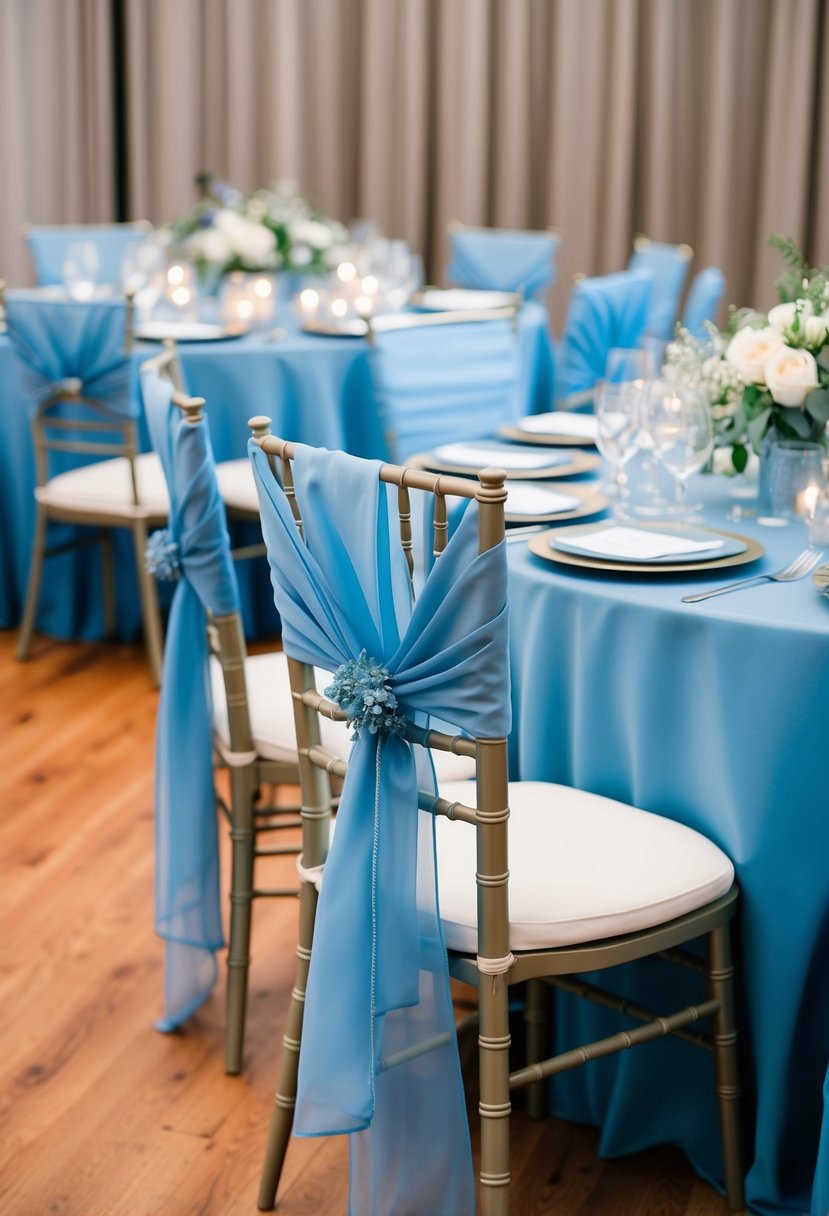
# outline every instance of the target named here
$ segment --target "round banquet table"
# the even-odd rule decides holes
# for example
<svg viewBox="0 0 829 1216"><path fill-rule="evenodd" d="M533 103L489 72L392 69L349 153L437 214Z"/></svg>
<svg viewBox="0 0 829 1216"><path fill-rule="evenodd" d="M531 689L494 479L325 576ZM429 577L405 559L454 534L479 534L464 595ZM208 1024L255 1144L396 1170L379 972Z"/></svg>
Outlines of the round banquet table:
<svg viewBox="0 0 829 1216"><path fill-rule="evenodd" d="M513 704L512 771L524 779L554 781L622 800L686 823L711 837L733 859L742 895L736 928L741 1052L747 1135L747 1201L754 1212L802 1215L825 1216L829 1186L829 1122L823 1125L823 1087L829 1055L829 812L827 793L829 698L829 602L817 594L810 577L792 584L769 583L692 605L680 603L683 595L783 567L807 543L806 528L800 521L778 529L728 521L729 498L720 479L696 478L691 493L704 498L706 523L757 538L767 555L752 565L691 575L594 573L554 563L530 553L525 542L509 543ZM701 1175L722 1181L712 1056L678 1040L665 1040L558 1077L551 1090L552 1107L562 1116L601 1126L601 1152L610 1157L668 1141L682 1146ZM556 1008L557 1046L570 1047L618 1030L617 1015L558 994ZM672 1010L654 1003L654 980L674 971L658 959L620 969L617 990L664 1014ZM683 975L674 980L678 1005L695 999Z"/></svg>
<svg viewBox="0 0 829 1216"><path fill-rule="evenodd" d="M251 334L235 340L180 344L179 352L189 392L205 397L213 449L217 461L244 457L249 433L246 420L255 414L270 415L275 433L297 441L382 459L388 455L372 382L368 342L363 339L312 335L300 331L292 312L284 307L274 322L285 329ZM0 333L0 480L3 496L3 522L0 531L0 627L13 627L19 620L25 593L34 523L34 460L28 415L9 338ZM36 628L53 636L92 639L103 637L103 615L96 552L84 551L53 557L47 565ZM516 415L550 409L553 396L553 353L544 308L530 301L522 306L518 326L520 374ZM273 608L265 562L237 565L247 635L273 633L278 626ZM131 638L139 632L140 621L134 560L127 535L116 535L117 589L117 624L120 637ZM138 366L161 349L155 344L137 342L133 357L136 394ZM149 451L149 437L142 425L142 447Z"/></svg>

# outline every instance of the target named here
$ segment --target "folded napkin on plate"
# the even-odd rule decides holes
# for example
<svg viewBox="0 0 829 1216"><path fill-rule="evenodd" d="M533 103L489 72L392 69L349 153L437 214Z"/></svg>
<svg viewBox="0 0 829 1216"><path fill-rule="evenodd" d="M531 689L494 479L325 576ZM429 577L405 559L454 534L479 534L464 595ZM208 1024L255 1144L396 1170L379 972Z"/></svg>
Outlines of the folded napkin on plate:
<svg viewBox="0 0 829 1216"><path fill-rule="evenodd" d="M581 505L578 498L552 490L547 487L513 482L508 485L508 496L505 508L507 515L538 516L570 511Z"/></svg>
<svg viewBox="0 0 829 1216"><path fill-rule="evenodd" d="M449 464L483 468L489 465L509 469L533 469L550 467L570 461L570 457L565 455L505 446L480 447L461 443L450 443L435 449L434 456Z"/></svg>
<svg viewBox="0 0 829 1216"><path fill-rule="evenodd" d="M519 429L526 432L547 435L558 435L582 438L588 440L595 440L597 432L597 421L595 416L564 411L554 411L543 414L526 416L520 419L517 425Z"/></svg>
<svg viewBox="0 0 829 1216"><path fill-rule="evenodd" d="M582 552L618 559L632 558L643 559L655 559L668 556L678 556L715 550L722 547L724 543L720 538L707 541L697 541L686 537L620 526L612 527L574 537L568 543Z"/></svg>

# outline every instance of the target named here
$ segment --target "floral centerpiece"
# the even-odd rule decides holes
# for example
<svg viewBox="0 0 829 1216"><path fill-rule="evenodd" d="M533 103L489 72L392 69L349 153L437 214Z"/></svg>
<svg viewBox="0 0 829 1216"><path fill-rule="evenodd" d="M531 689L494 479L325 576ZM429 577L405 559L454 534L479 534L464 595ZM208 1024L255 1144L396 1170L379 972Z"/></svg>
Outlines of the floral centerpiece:
<svg viewBox="0 0 829 1216"><path fill-rule="evenodd" d="M344 257L348 234L342 224L321 214L297 193L293 183L284 182L246 194L207 173L196 178L204 194L192 211L169 224L166 229L172 249L176 255L193 264L205 280L232 272L267 273L282 270L292 270L311 275L327 275Z"/></svg>
<svg viewBox="0 0 829 1216"><path fill-rule="evenodd" d="M770 432L780 438L824 442L829 413L829 267L810 268L792 239L775 234L769 240L781 253L787 266L776 282L781 302L765 314L749 309L731 309L728 330L721 334L709 323L707 337L699 340L681 328L667 348L665 374L670 381L692 384L702 392L711 408L716 444L714 466L717 471L744 472L752 449L759 455L765 436Z"/></svg>

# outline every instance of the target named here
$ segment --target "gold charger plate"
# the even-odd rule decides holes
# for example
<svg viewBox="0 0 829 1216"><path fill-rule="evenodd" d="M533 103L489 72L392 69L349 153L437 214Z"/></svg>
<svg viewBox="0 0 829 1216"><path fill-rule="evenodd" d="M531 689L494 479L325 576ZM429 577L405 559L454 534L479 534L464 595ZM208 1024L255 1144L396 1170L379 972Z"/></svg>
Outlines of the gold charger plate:
<svg viewBox="0 0 829 1216"><path fill-rule="evenodd" d="M518 468L505 470L507 480L548 480L578 475L597 469L601 463L600 458L577 449L573 449L567 453L568 459L565 463L536 468ZM463 476L476 477L480 468L487 467L483 465L478 466L451 464L438 459L431 453L426 452L410 459L405 463L440 473L444 472ZM490 467L500 467L497 457L498 453L494 452Z"/></svg>
<svg viewBox="0 0 829 1216"><path fill-rule="evenodd" d="M700 573L754 562L764 555L765 549L760 543L744 535L720 529L708 528L703 529L712 534L740 541L746 545L745 551L723 558L689 562L662 563L628 562L588 557L554 549L549 542L551 537L565 538L569 535L575 538L594 529L598 525L588 524L562 529L549 530L530 538L528 547L535 555L559 564L600 572L646 574ZM668 531L682 531L682 525L661 522L644 524L637 522L635 526L645 530Z"/></svg>
<svg viewBox="0 0 829 1216"><path fill-rule="evenodd" d="M509 523L530 525L540 523L572 520L600 513L609 505L607 496L588 486L568 485L563 492L579 500L578 505L569 510L542 514L510 514L508 496L505 508L505 520Z"/></svg>
<svg viewBox="0 0 829 1216"><path fill-rule="evenodd" d="M525 430L515 425L506 424L499 429L498 433L499 437L519 442L529 446L581 447L596 448L596 441L590 437L571 434L559 434Z"/></svg>

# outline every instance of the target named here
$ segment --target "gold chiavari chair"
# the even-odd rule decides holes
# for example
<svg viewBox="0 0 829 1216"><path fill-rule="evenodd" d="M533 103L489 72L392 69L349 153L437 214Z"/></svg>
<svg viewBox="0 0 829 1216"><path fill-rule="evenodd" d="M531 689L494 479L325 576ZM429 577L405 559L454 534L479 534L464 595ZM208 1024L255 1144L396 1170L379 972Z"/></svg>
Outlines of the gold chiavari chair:
<svg viewBox="0 0 829 1216"><path fill-rule="evenodd" d="M546 783L508 782L507 739L472 737L459 720L459 735L426 730L408 719L403 736L439 754L458 754L475 761L476 781L440 783L438 794L419 790L418 806L436 817L440 909L451 975L477 991L479 1017L480 1209L486 1216L507 1216L510 1203L509 1121L512 1090L527 1088L536 1113L544 1105L543 1082L565 1070L671 1033L713 1053L721 1118L728 1203L739 1210L743 1201L730 925L738 901L733 865L708 839L676 822L594 794ZM293 1123L306 994L321 883L329 848L329 779L348 776L348 763L324 747L319 723L347 718L343 707L319 694L311 667L289 656L302 792L302 880L297 968L258 1202L261 1211L273 1208ZM411 572L419 566L413 555L410 489L434 496L434 550L437 564L445 560L448 496L477 500L480 555L504 542L504 471L485 468L475 482L387 464L380 467L379 481L398 488L400 542ZM665 1015L634 1007L575 977L658 954L704 973L709 993L699 1003ZM640 1025L549 1059L542 1017L546 982L623 1012ZM296 446L268 434L267 419L251 420L255 441L267 455L269 476L282 484L301 537L320 501L298 501L292 469ZM510 1071L509 990L527 983L528 1063ZM707 963L678 947L702 936L707 941ZM704 1018L712 1021L710 1035L691 1028ZM275 569L286 554L272 549L269 555ZM505 672L501 695L509 699L509 679ZM377 478L376 466L366 467L366 478ZM395 1057L378 1067L395 1067Z"/></svg>

